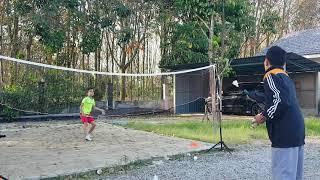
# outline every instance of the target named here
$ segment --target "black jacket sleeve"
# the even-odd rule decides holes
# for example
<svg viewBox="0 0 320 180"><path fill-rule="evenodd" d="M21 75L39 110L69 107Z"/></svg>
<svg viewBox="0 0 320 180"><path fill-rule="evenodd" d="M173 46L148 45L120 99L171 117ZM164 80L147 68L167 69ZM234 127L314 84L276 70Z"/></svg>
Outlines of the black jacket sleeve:
<svg viewBox="0 0 320 180"><path fill-rule="evenodd" d="M255 91L251 91L250 93L249 91L247 95L250 96L248 97L254 100L258 103L263 103L264 105L265 98L265 94L263 92Z"/></svg>
<svg viewBox="0 0 320 180"><path fill-rule="evenodd" d="M284 102L285 98L285 93L283 89L282 87L281 89L281 83L280 79L276 75L270 74L264 79L265 99L265 108L262 114L267 118L267 120L277 119L280 117L282 109L287 108L284 106L286 106Z"/></svg>

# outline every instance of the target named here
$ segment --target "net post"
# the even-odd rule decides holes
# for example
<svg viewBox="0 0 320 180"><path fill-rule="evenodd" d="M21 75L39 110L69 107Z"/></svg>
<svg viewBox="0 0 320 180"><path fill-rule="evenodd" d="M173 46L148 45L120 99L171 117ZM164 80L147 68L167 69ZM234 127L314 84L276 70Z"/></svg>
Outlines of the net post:
<svg viewBox="0 0 320 180"><path fill-rule="evenodd" d="M216 120L216 70L214 65L213 64L211 69L210 67L210 76L211 82L210 80L211 100L212 105L211 107L213 122Z"/></svg>
<svg viewBox="0 0 320 180"><path fill-rule="evenodd" d="M45 112L46 108L45 99L45 81L42 77L41 79L38 83L38 87L39 95L38 94L39 98L38 96L39 110L41 112Z"/></svg>
<svg viewBox="0 0 320 180"><path fill-rule="evenodd" d="M3 83L3 63L1 57L0 59L0 87L2 87Z"/></svg>
<svg viewBox="0 0 320 180"><path fill-rule="evenodd" d="M173 78L173 100L174 114L176 114L176 76L174 73Z"/></svg>
<svg viewBox="0 0 320 180"><path fill-rule="evenodd" d="M108 82L106 87L107 97L107 109L110 110L108 109L113 109L113 84L112 82Z"/></svg>

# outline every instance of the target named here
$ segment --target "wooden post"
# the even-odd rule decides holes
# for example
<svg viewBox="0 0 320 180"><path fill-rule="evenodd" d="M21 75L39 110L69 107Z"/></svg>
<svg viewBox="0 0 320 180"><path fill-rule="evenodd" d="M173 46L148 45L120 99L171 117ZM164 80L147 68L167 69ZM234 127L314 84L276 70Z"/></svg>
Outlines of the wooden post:
<svg viewBox="0 0 320 180"><path fill-rule="evenodd" d="M3 85L3 68L2 59L0 59L0 87L4 86Z"/></svg>
<svg viewBox="0 0 320 180"><path fill-rule="evenodd" d="M168 102L168 98L169 90L167 86L167 82L166 79L162 85L163 87L162 93L163 91L162 97L163 95L163 108L164 110L168 110L169 108Z"/></svg>
<svg viewBox="0 0 320 180"><path fill-rule="evenodd" d="M320 96L320 72L317 72L315 73L316 77L316 89L315 87L316 91L316 99L315 97L316 101L315 103L316 105L316 114L314 115L319 115L319 110L320 106L319 108Z"/></svg>
<svg viewBox="0 0 320 180"><path fill-rule="evenodd" d="M173 75L173 100L174 114L176 114L176 75Z"/></svg>
<svg viewBox="0 0 320 180"><path fill-rule="evenodd" d="M38 94L39 98L38 96L39 111L41 112L45 112L47 111L46 106L47 108L45 101L46 103L45 98L45 81L46 80L42 79L38 82L38 88L39 96ZM69 106L68 107L69 109Z"/></svg>
<svg viewBox="0 0 320 180"><path fill-rule="evenodd" d="M114 83L110 82L107 84L107 89L106 87L107 91L107 109L113 109L113 84Z"/></svg>
<svg viewBox="0 0 320 180"><path fill-rule="evenodd" d="M219 99L217 99L218 108L217 111L218 109L217 114L217 121L219 122L219 126L220 126L222 118L222 84L220 76L218 76L217 82L218 82L217 84L219 85L218 90Z"/></svg>
<svg viewBox="0 0 320 180"><path fill-rule="evenodd" d="M215 102L217 102L216 93L216 71L215 67L212 67L210 71L210 76L211 80L210 82L211 86L210 86L212 101L212 116L214 122L216 119L216 107L217 103Z"/></svg>

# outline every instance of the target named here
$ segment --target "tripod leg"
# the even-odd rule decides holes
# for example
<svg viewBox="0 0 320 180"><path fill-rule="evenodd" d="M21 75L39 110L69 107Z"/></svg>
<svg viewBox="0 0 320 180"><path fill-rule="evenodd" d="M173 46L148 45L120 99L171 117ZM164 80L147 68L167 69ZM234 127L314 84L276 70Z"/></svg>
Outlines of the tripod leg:
<svg viewBox="0 0 320 180"><path fill-rule="evenodd" d="M210 121L209 116L211 113L211 112L208 106L207 109L208 114L207 119L208 123Z"/></svg>
<svg viewBox="0 0 320 180"><path fill-rule="evenodd" d="M207 152L212 151L210 150L216 149L214 148L220 144L222 143L220 142L218 142L218 143L214 145L214 146L207 150Z"/></svg>
<svg viewBox="0 0 320 180"><path fill-rule="evenodd" d="M231 154L231 150L222 140L222 143L225 149Z"/></svg>
<svg viewBox="0 0 320 180"><path fill-rule="evenodd" d="M207 105L205 105L205 113L202 119L202 122L205 121L203 120L208 118Z"/></svg>

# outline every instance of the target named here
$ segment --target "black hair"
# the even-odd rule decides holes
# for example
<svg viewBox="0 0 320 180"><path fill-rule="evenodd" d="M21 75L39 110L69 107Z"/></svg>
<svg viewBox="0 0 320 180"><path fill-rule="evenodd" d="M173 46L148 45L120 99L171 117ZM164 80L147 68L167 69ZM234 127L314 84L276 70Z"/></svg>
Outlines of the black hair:
<svg viewBox="0 0 320 180"><path fill-rule="evenodd" d="M282 47L276 46L272 46L272 47L268 49L266 56L266 57L272 66L284 66L286 62L286 51L281 48Z"/></svg>
<svg viewBox="0 0 320 180"><path fill-rule="evenodd" d="M94 88L92 87L90 87L86 89L86 92L90 91L88 90L93 90L94 92Z"/></svg>

